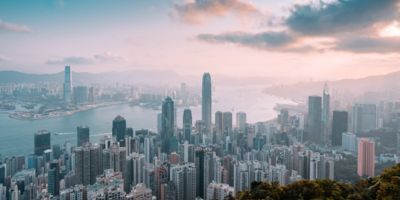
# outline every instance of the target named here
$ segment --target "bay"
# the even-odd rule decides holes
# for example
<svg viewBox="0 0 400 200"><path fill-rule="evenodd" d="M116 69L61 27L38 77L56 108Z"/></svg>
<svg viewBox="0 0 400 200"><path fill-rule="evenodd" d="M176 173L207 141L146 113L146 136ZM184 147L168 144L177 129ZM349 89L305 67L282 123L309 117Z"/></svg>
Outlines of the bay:
<svg viewBox="0 0 400 200"><path fill-rule="evenodd" d="M11 119L4 113L0 113L0 154L2 158L14 155L26 155L33 152L33 137L35 132L42 129L46 129L53 133L51 137L52 144L62 144L69 140L74 146L76 143L76 127L80 125L87 125L90 129L91 141L97 142L104 134L111 134L112 120L118 115L123 116L127 121L127 126L135 129L149 129L153 131L157 131L157 114L162 111L158 110L148 109L135 106L133 107L126 104L120 104L107 107L103 107L76 113L72 115L55 118L31 121ZM269 120L276 117L276 113L273 109L277 103L294 104L292 101L269 95L262 92L262 89L266 86L253 85L255 86L243 86L237 87L230 86L214 87L213 92L213 103L212 107L213 113L217 111L229 111L233 113L233 124L235 124L235 113L239 111L247 112L247 122L252 123ZM201 119L201 106L191 107L193 115L193 121ZM183 108L179 107L177 110L177 124L180 128L182 123Z"/></svg>

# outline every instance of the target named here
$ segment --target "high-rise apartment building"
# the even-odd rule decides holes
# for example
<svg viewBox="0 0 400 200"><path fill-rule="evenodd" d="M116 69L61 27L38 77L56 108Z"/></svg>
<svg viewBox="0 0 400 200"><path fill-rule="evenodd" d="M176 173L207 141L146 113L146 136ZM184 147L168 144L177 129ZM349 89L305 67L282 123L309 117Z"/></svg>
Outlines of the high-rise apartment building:
<svg viewBox="0 0 400 200"><path fill-rule="evenodd" d="M366 176L371 177L375 175L375 143L373 140L366 138L360 138L358 142L358 155L357 160L358 158L357 167L357 172L359 176Z"/></svg>
<svg viewBox="0 0 400 200"><path fill-rule="evenodd" d="M74 169L76 180L75 180L77 184L81 184L85 185L94 184L96 181L96 176L102 173L103 166L102 161L102 155L100 146L96 145L93 145L89 143L81 147L74 148L74 156L75 154L74 164L75 168Z"/></svg>

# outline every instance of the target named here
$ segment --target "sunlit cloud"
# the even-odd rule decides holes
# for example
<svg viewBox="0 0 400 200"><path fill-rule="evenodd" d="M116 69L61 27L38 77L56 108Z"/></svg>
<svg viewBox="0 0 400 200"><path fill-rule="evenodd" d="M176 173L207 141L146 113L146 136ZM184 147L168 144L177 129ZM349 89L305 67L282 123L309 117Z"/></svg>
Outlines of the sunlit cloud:
<svg viewBox="0 0 400 200"><path fill-rule="evenodd" d="M400 36L400 23L398 21L394 21L394 22L390 24L384 28L379 32L379 35L383 37L396 37Z"/></svg>
<svg viewBox="0 0 400 200"><path fill-rule="evenodd" d="M205 42L220 43L230 43L261 50L287 52L302 52L314 50L319 52L334 51L344 51L356 53L398 53L400 44L397 38L386 39L381 37L389 37L400 36L400 27L398 21L392 22L400 17L399 8L399 4L400 0L348 0L344 1L340 0L334 0L332 1L309 1L308 3L296 4L292 6L288 16L282 18L280 24L286 30L279 32L266 31L255 33L247 33L233 34L229 33L213 34L199 34L197 38Z"/></svg>
<svg viewBox="0 0 400 200"><path fill-rule="evenodd" d="M194 0L192 1L187 1L182 4L175 4L174 9L179 19L184 22L191 24L199 24L213 18L224 16L231 13L240 18L245 17L251 15L256 15L260 13L255 6L249 2L244 0Z"/></svg>

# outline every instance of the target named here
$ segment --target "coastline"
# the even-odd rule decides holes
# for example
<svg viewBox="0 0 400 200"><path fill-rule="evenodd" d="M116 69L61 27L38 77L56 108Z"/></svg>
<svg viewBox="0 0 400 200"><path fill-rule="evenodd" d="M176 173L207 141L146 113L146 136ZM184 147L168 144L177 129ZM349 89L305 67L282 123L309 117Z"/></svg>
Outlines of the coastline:
<svg viewBox="0 0 400 200"><path fill-rule="evenodd" d="M47 119L58 118L73 115L77 113L105 107L117 105L127 104L129 102L115 102L111 103L104 103L93 105L87 105L84 107L75 110L69 111L55 111L45 115L41 114L35 114L31 112L20 111L18 112L11 113L7 113L9 118L18 120L27 121L31 121Z"/></svg>

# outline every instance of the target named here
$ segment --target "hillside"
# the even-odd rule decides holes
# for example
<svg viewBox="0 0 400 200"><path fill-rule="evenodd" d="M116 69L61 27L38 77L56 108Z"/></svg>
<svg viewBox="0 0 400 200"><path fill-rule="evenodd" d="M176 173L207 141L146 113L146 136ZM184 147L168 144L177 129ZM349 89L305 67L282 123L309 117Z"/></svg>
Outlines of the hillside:
<svg viewBox="0 0 400 200"><path fill-rule="evenodd" d="M237 200L262 199L280 200L303 199L350 199L357 200L388 199L394 200L395 199L400 199L400 163L390 168L387 168L382 174L373 178L363 180L355 184L344 183L328 180L312 180L314 181L305 180L299 181L285 186L281 186L276 183L261 183L257 182L253 183L249 191L240 192L236 197Z"/></svg>
<svg viewBox="0 0 400 200"><path fill-rule="evenodd" d="M355 98L379 100L384 98L395 99L400 97L400 71L383 75L375 76L371 76L363 78L357 79L346 79L334 81L328 81L327 83L331 92L336 96L340 98L349 99L355 99ZM265 89L265 92L271 94L283 97L294 99L303 99L310 95L322 95L323 85L324 87L325 82L321 81L319 82L305 82L288 85L276 85Z"/></svg>

